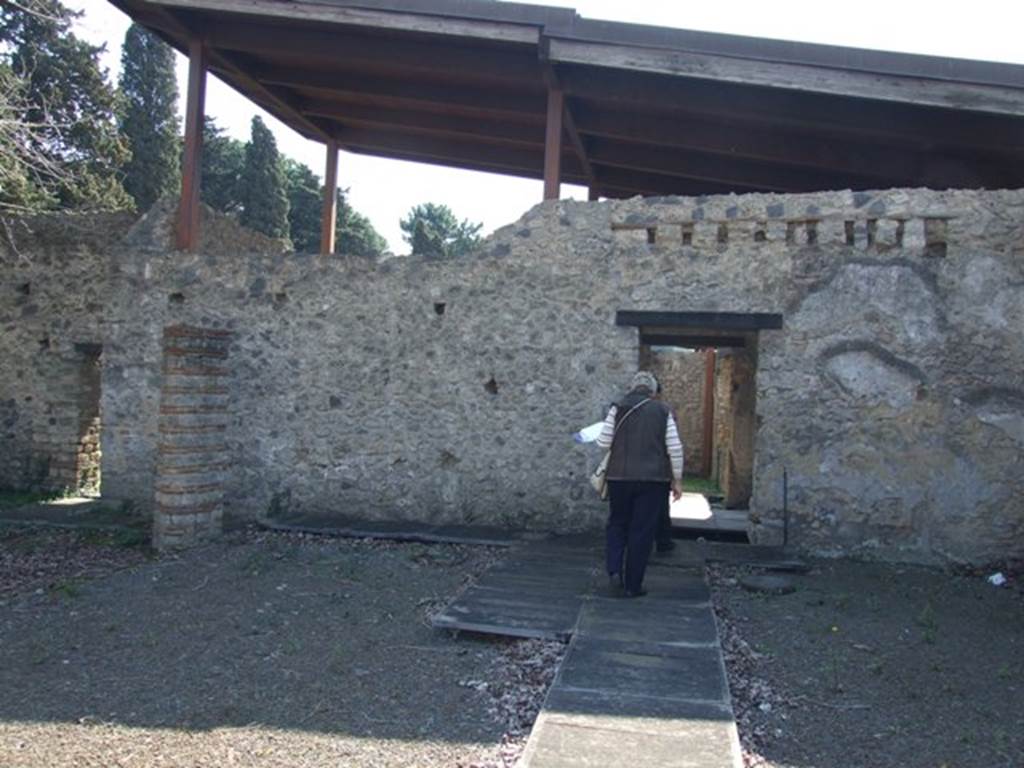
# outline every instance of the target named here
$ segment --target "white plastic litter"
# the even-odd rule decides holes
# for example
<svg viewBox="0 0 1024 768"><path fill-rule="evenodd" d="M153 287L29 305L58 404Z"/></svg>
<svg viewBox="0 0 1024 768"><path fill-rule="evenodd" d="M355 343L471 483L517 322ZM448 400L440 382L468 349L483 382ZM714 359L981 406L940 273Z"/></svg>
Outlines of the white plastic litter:
<svg viewBox="0 0 1024 768"><path fill-rule="evenodd" d="M1005 576L1001 572L997 572L987 578L989 583L995 586L1002 586L1006 584L1007 580Z"/></svg>
<svg viewBox="0 0 1024 768"><path fill-rule="evenodd" d="M574 434L573 438L578 443L590 443L595 441L600 434L603 426L603 421L599 421L584 428Z"/></svg>

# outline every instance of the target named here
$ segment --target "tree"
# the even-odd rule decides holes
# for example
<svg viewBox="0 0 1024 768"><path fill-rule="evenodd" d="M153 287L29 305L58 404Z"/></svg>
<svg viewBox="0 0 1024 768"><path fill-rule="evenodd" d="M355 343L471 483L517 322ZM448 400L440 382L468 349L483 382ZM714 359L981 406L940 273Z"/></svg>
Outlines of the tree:
<svg viewBox="0 0 1024 768"><path fill-rule="evenodd" d="M412 247L412 253L429 257L458 257L470 251L478 245L480 241L478 234L483 224L474 224L466 220L459 222L448 206L441 204L426 203L413 207L405 218L400 221L400 227L404 233L403 237Z"/></svg>
<svg viewBox="0 0 1024 768"><path fill-rule="evenodd" d="M116 96L97 60L103 49L78 40L69 28L79 14L66 9L58 0L25 0L0 5L0 67L4 102L0 107L5 116L13 115L17 125L4 131L0 167L19 182L0 191L0 202L9 207L35 209L46 207L109 209L131 207L131 201L120 181L121 170L130 153L118 130L115 118Z"/></svg>
<svg viewBox="0 0 1024 768"><path fill-rule="evenodd" d="M320 245L322 201L323 189L319 179L309 167L288 158L283 158L288 187L290 232L295 251L305 253L318 252ZM337 212L335 232L337 251L342 254L376 258L386 250L387 244L366 217L354 210L347 202L344 190L336 190L337 200Z"/></svg>
<svg viewBox="0 0 1024 768"><path fill-rule="evenodd" d="M288 158L283 158L287 187L287 195L289 204L288 219L290 234L295 251L301 253L317 253L320 247L321 209L322 202L320 181L308 166Z"/></svg>
<svg viewBox="0 0 1024 768"><path fill-rule="evenodd" d="M133 23L127 31L122 51L121 94L123 98L121 128L133 155L125 167L124 187L134 200L138 210L148 210L157 199L180 188L180 143L178 135L177 94L173 52L170 47L138 24Z"/></svg>
<svg viewBox="0 0 1024 768"><path fill-rule="evenodd" d="M284 167L273 135L258 115L252 119L251 138L245 147L245 160L241 177L241 190L242 208L240 220L243 225L272 237L285 239L289 238L288 205Z"/></svg>
<svg viewBox="0 0 1024 768"><path fill-rule="evenodd" d="M219 212L236 214L242 209L241 177L245 162L245 143L225 135L223 129L219 128L211 117L205 117L203 131L201 194L202 201Z"/></svg>
<svg viewBox="0 0 1024 768"><path fill-rule="evenodd" d="M346 197L346 192L338 189L338 212L336 230L336 245L339 253L370 258L377 258L387 250L387 243L373 226L367 217L353 209L348 203Z"/></svg>

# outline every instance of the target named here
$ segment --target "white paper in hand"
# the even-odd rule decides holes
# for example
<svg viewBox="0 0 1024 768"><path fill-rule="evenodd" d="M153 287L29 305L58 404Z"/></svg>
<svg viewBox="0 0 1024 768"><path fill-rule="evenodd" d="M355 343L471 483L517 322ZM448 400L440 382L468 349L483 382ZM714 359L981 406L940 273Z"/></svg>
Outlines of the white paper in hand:
<svg viewBox="0 0 1024 768"><path fill-rule="evenodd" d="M599 421L584 428L574 434L574 440L578 443L590 443L596 441L603 427L603 421Z"/></svg>

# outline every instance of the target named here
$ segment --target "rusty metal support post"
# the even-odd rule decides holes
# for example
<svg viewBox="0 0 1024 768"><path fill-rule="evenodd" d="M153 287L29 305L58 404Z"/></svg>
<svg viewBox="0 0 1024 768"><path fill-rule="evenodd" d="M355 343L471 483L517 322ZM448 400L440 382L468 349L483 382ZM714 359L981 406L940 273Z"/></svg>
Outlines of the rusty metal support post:
<svg viewBox="0 0 1024 768"><path fill-rule="evenodd" d="M560 185L564 100L564 92L557 89L549 89L548 94L544 165L544 200L558 199L560 195Z"/></svg>
<svg viewBox="0 0 1024 768"><path fill-rule="evenodd" d="M178 250L195 252L199 243L199 229L202 145L206 74L208 66L208 52L202 41L195 39L190 42L189 57L189 75L186 113L184 129L185 137L181 193L176 230L176 246Z"/></svg>
<svg viewBox="0 0 1024 768"><path fill-rule="evenodd" d="M335 236L337 216L337 181L338 159L338 144L336 140L328 140L326 148L326 162L321 224L321 253L325 255L331 255L335 253Z"/></svg>

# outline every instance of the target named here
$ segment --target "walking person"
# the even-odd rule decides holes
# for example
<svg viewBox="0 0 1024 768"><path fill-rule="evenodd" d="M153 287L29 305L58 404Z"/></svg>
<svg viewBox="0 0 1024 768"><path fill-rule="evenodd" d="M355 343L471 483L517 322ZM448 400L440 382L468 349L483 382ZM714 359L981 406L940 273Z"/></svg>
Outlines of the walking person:
<svg viewBox="0 0 1024 768"><path fill-rule="evenodd" d="M658 390L658 382L651 372L639 371L633 378L625 396L610 408L597 441L598 446L610 450L607 472L610 511L606 531L606 566L613 588L621 587L627 597L638 597L647 593L643 589L644 575L660 519L667 511L670 489L674 500L682 494L683 453L676 424L668 405L653 398Z"/></svg>

